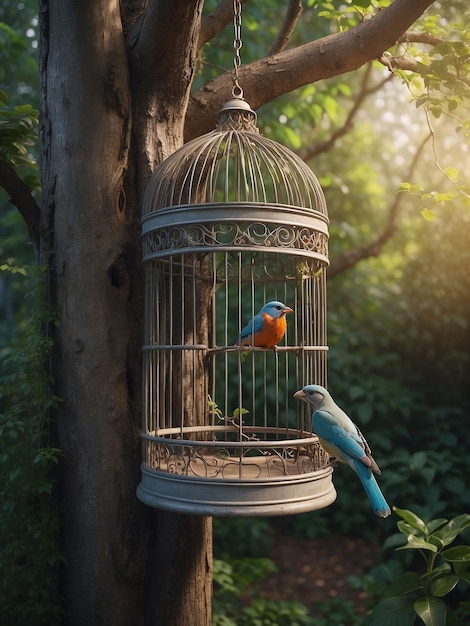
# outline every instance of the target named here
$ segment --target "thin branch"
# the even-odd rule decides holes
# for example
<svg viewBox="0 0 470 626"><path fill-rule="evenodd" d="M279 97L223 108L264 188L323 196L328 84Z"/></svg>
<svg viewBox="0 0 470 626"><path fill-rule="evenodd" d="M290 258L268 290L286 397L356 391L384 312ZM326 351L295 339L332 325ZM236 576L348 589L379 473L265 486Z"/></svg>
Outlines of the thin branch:
<svg viewBox="0 0 470 626"><path fill-rule="evenodd" d="M276 38L270 48L267 55L268 56L281 52L287 44L291 35L295 28L296 24L303 9L302 4L302 0L289 0L288 9L282 26Z"/></svg>
<svg viewBox="0 0 470 626"><path fill-rule="evenodd" d="M378 59L381 63L387 67L392 71L396 69L412 71L417 73L421 72L425 69L423 65L417 62L415 58L407 54L399 55L392 55L384 53ZM433 46L437 46L445 41L429 33L411 31L407 31L397 39L397 44L406 43L423 43Z"/></svg>
<svg viewBox="0 0 470 626"><path fill-rule="evenodd" d="M299 155L304 161L308 161L319 154L331 150L338 139L348 133L353 128L354 120L364 101L368 96L378 91L388 82L393 79L393 75L388 76L372 87L368 87L368 83L372 68L371 62L366 66L366 70L362 80L360 90L352 108L350 110L343 125L335 130L328 139L310 148L303 150Z"/></svg>
<svg viewBox="0 0 470 626"><path fill-rule="evenodd" d="M30 191L28 186L20 179L13 168L1 158L0 161L0 186L4 188L9 195L9 200L13 205L17 207L26 224L30 238L33 244L36 255L38 254L40 237L40 209Z"/></svg>
<svg viewBox="0 0 470 626"><path fill-rule="evenodd" d="M234 13L233 8L233 0L221 0L220 4L210 13L203 17L201 24L201 28L199 36L198 49L199 50L207 43L213 39L219 32L233 20ZM249 0L240 0L241 4L245 4Z"/></svg>
<svg viewBox="0 0 470 626"><path fill-rule="evenodd" d="M384 245L390 240L397 230L397 220L403 196L403 192L397 192L389 208L387 222L383 231L374 241L355 248L346 252L332 262L328 271L328 278L331 279L343 272L355 266L358 262L368 258L378 256L381 252ZM421 157L426 144L432 136L430 132L424 139L418 147L409 166L406 178L411 179Z"/></svg>
<svg viewBox="0 0 470 626"><path fill-rule="evenodd" d="M429 33L423 32L408 31L398 38L397 43L421 43L428 44L432 46L437 46L445 41Z"/></svg>
<svg viewBox="0 0 470 626"><path fill-rule="evenodd" d="M426 69L426 68L423 64L419 62L413 57L409 55L403 55L395 56L384 54L376 59L380 62L392 72L397 69L400 70L406 70L414 72L419 73Z"/></svg>

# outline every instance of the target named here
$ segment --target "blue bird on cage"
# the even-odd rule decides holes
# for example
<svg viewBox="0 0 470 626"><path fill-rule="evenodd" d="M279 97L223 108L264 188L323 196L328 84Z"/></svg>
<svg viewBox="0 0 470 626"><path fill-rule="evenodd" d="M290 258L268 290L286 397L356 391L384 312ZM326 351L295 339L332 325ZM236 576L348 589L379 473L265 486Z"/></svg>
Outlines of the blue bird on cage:
<svg viewBox="0 0 470 626"><path fill-rule="evenodd" d="M308 385L295 393L294 397L305 401L313 407L312 422L313 430L317 435L322 446L330 455L338 460L347 464L357 473L371 504L374 513L380 517L385 518L390 515L391 511L375 479L374 474L380 475L381 471L372 456L371 451L365 439L360 431L345 412L336 404L329 393L324 387L317 385Z"/></svg>
<svg viewBox="0 0 470 626"><path fill-rule="evenodd" d="M247 325L242 329L238 337L229 345L251 346L269 348L274 347L283 337L286 331L287 325L285 317L287 313L293 312L292 308L279 301L272 301L265 304Z"/></svg>

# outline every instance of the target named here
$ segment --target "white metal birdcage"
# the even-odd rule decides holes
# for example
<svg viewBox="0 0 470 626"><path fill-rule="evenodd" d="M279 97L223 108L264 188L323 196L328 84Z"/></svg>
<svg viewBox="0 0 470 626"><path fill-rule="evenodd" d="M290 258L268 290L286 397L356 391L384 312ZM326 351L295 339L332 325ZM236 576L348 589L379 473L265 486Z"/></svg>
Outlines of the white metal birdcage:
<svg viewBox="0 0 470 626"><path fill-rule="evenodd" d="M142 479L137 496L150 506L187 513L214 515L281 515L322 508L336 499L328 456L312 432L309 410L293 398L293 393L308 383L326 384L326 283L328 220L325 199L317 178L303 161L286 148L260 135L255 114L242 98L233 98L221 109L217 129L184 145L157 168L146 189L142 222L143 256L146 275L145 314L143 440ZM234 342L243 327L267 301L281 301L294 310L287 317L287 332L274 348L242 346Z"/></svg>

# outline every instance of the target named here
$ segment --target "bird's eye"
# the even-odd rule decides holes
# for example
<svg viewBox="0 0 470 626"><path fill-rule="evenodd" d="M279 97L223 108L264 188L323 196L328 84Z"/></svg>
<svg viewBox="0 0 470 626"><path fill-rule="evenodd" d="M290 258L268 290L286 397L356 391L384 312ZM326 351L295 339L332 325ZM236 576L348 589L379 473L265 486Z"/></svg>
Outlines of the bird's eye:
<svg viewBox="0 0 470 626"><path fill-rule="evenodd" d="M279 305L276 305L276 307L279 311L280 310L283 308Z"/></svg>

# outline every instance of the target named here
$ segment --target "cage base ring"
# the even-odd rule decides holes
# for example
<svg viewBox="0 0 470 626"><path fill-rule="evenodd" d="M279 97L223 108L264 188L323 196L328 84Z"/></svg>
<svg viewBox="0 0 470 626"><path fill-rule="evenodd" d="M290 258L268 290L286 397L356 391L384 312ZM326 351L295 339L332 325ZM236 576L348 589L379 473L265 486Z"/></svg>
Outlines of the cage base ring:
<svg viewBox="0 0 470 626"><path fill-rule="evenodd" d="M333 468L330 466L308 474L292 476L281 476L277 478L261 478L249 480L208 478L200 478L157 471L142 465L142 479L137 490L139 500L152 507L174 512L186 514L230 517L271 516L280 516L301 513L325 508L336 500L336 492L332 480Z"/></svg>

